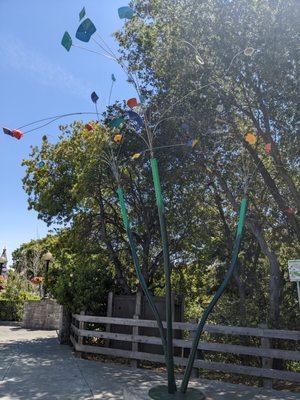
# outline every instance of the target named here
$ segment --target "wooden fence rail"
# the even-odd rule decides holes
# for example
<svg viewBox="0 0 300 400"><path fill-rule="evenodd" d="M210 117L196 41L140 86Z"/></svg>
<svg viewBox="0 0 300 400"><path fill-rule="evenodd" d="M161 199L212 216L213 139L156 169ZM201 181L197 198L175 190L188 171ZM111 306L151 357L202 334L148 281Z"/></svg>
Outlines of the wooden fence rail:
<svg viewBox="0 0 300 400"><path fill-rule="evenodd" d="M137 330L133 327L156 328L157 326L155 321L147 320L107 317L98 317L86 315L77 315L73 315L71 340L76 351L90 353L99 354L116 357L122 357L134 360L142 360L160 363L164 363L164 357L160 354L155 354L138 351L138 344L162 345L159 337L136 334ZM209 361L198 359L195 362L195 368L248 375L262 378L283 380L300 382L300 373L291 371L271 369L269 366L273 365L264 361L276 358L276 359L291 360L300 362L300 352L295 350L284 350L275 348L271 348L271 339L276 339L300 341L300 331L295 331L275 330L263 328L257 328L239 327L215 325L206 325L204 331L208 333L237 336L248 336L260 338L261 347L248 346L213 342L200 342L198 348L200 350L241 355L255 356L261 359L262 368L237 364ZM87 323L91 323L107 325L115 325L128 326L133 328L133 334L129 334L110 332L105 329L101 330L88 330L83 326ZM132 343L132 350L124 350L108 347L111 340ZM197 324L174 322L174 329L191 332L195 331ZM185 349L190 349L192 345L192 340L174 339L174 347ZM83 338L97 338L104 339L104 346L97 346L84 344ZM174 362L179 366L185 366L187 363L187 357L175 357Z"/></svg>

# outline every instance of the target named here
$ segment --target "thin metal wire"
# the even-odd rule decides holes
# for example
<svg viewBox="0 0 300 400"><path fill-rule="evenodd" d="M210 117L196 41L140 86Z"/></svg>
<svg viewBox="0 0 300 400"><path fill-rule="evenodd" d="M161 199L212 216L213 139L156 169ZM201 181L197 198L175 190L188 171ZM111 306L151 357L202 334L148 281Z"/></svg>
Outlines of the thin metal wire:
<svg viewBox="0 0 300 400"><path fill-rule="evenodd" d="M107 44L103 38L98 34L98 36L100 39L105 45L109 50L109 51L105 49L102 45L93 38L92 38L95 43L104 51L110 55L105 56L112 59L116 62L121 66L127 76L133 84L140 98L141 98L141 94L138 82L137 80L129 69L126 65L122 60L121 58L117 58L117 57L113 51Z"/></svg>
<svg viewBox="0 0 300 400"><path fill-rule="evenodd" d="M97 116L97 119L100 125L100 118L98 110L97 102L95 102L95 108Z"/></svg>
<svg viewBox="0 0 300 400"><path fill-rule="evenodd" d="M117 61L117 59L112 55L98 42L97 42L95 38L92 38L92 40L107 54L105 55L107 58L114 59L112 60Z"/></svg>
<svg viewBox="0 0 300 400"><path fill-rule="evenodd" d="M112 79L112 81L109 94L108 104L109 106L111 102L111 98L114 85L114 81Z"/></svg>
<svg viewBox="0 0 300 400"><path fill-rule="evenodd" d="M67 113L45 118L38 120L32 122L21 126L15 129L22 129L39 123L42 122L50 120L55 120L59 118L62 118L70 116L79 115L93 115L96 113L92 112L74 112L70 113Z"/></svg>
<svg viewBox="0 0 300 400"><path fill-rule="evenodd" d="M96 34L102 42L103 44L107 49L106 51L110 54L115 58L117 59L117 57L113 50L112 49L106 42L102 36L97 32L96 33Z"/></svg>
<svg viewBox="0 0 300 400"><path fill-rule="evenodd" d="M86 51L100 55L105 57L109 58L111 57L109 57L105 54L89 49L84 47L72 44L72 47L75 47Z"/></svg>

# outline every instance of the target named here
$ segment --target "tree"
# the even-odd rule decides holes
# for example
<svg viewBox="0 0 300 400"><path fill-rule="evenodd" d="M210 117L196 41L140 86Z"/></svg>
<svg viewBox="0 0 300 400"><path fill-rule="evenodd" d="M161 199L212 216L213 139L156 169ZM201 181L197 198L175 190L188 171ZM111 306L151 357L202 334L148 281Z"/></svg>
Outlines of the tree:
<svg viewBox="0 0 300 400"><path fill-rule="evenodd" d="M247 231L239 268L226 298L232 301L231 313L225 298L216 311L215 318L229 320L238 315L240 324L249 321L254 324L268 320L273 327L293 322L280 313L281 308L289 309L290 316L296 313L291 301L293 288L287 281L286 263L287 255L296 256L299 248L299 175L296 149L299 142L293 110L296 101L295 82L296 16L294 12L295 0L278 3L270 0L233 2L220 0L201 2L194 0L135 0L134 6L138 16L125 25L125 31L117 33L123 58L128 60L130 70L139 77L142 92L146 95L151 127L157 126L156 146L160 147L177 144L186 144L189 139L199 139L199 145L192 151L187 151L187 145L156 152L163 175L163 189L166 200L174 276L178 289L188 294L193 281L192 298L203 306L222 279L231 249L239 203L247 188L251 207L247 221ZM79 121L68 127L63 127L59 143L51 145L45 137L41 149L33 148L30 159L24 162L27 168L24 186L29 196L29 203L48 224L54 223L68 228L71 241L88 255L103 254L113 266L118 284L126 294L136 287L129 250L116 205L115 184L103 158L108 141L113 139L101 126L93 122L94 132L88 132ZM157 219L147 157L141 157L134 163L129 161L130 155L143 149L132 129L126 125L124 132L126 139L121 149L121 174L145 277L157 294L162 290L161 253ZM123 113L123 104L117 103L104 116L104 123L111 115ZM258 140L251 145L244 137L249 132ZM250 298L257 298L260 306L248 305ZM44 168L37 167L42 158L46 163ZM232 312L232 307L237 307L237 313ZM277 91L278 81L283 82Z"/></svg>
<svg viewBox="0 0 300 400"><path fill-rule="evenodd" d="M172 132L173 142L180 141L186 133L177 129L182 123L189 124L189 133L200 139L200 145L193 155L186 170L191 175L199 174L199 167L212 183L206 190L223 223L227 250L231 249L232 216L238 209L238 201L243 194L244 182L248 183L252 207L247 224L250 237L258 243L259 250L246 249L248 258L244 262L255 265L263 260L262 255L269 261L269 323L276 328L280 323L280 309L283 299L283 292L287 283L284 279L286 261L280 265L279 257L280 247L288 246L292 254L299 252L299 189L299 160L295 151L299 146L300 137L296 130L296 120L294 112L297 106L296 84L297 6L296 1L277 2L269 0L259 1L239 1L238 5L232 1L213 0L202 2L193 0L167 1L136 0L135 4L136 12L144 18L136 18L126 25L124 31L117 34L123 56L141 79L143 87L151 96L160 123L159 140ZM245 306L245 285L237 274L235 278L241 297ZM250 131L259 139L255 145L249 144L244 135ZM279 236L282 242L278 243Z"/></svg>
<svg viewBox="0 0 300 400"><path fill-rule="evenodd" d="M45 137L41 149L33 148L30 159L23 162L28 167L24 181L24 187L29 196L29 205L39 213L39 217L49 224L53 223L68 227L68 236L74 243L76 253L83 253L88 255L101 254L108 259L114 268L116 281L123 292L129 293L136 288L137 281L132 266L130 249L128 245L117 204L116 185L109 169L103 161L103 155L109 139L103 129L93 121L94 129L92 133L86 130L80 122L73 124L70 128L62 127L62 134L58 143L50 144ZM121 165L122 184L125 189L130 216L134 230L134 236L140 251L143 273L150 286L155 287L155 282L160 281L162 256L157 217L154 205L154 195L151 185L150 165L144 159L137 163L131 163L129 155L136 151L136 138L129 134L121 150L120 159L126 158L126 163ZM186 221L191 220L192 214L179 215L170 218L170 241L174 255L182 244L182 236L187 233ZM172 192L180 179L179 170L176 180L172 171L178 163L170 158L161 158L161 164L171 171L164 187L167 197L168 207L176 207L176 199ZM43 168L37 167L40 159L46 160Z"/></svg>
<svg viewBox="0 0 300 400"><path fill-rule="evenodd" d="M44 266L41 257L46 248L43 248L44 240L33 240L28 243L22 245L17 249L13 252L12 256L13 260L13 269L21 275L25 276L28 280L34 277L43 275L43 270Z"/></svg>
<svg viewBox="0 0 300 400"><path fill-rule="evenodd" d="M61 304L67 307L70 312L77 313L83 311L88 311L94 313L104 312L107 296L109 291L114 289L113 276L113 271L108 259L102 254L93 254L82 251L82 247L75 244L73 240L74 232L68 230L64 230L56 235L51 235L39 240L33 240L28 243L24 244L14 251L12 255L13 261L12 267L15 275L11 275L11 282L13 276L20 277L23 283L32 289L32 284L28 281L32 276L36 258L36 254L42 254L48 249L53 255L53 261L49 264L48 279L48 283L49 293ZM45 266L39 258L39 268L34 276L45 276ZM17 287L14 283L13 287Z"/></svg>

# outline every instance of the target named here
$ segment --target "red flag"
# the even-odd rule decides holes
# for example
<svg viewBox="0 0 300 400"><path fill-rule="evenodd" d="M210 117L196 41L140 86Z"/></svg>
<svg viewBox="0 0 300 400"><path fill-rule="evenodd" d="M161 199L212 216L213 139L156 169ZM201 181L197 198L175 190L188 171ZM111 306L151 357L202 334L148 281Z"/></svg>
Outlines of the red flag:
<svg viewBox="0 0 300 400"><path fill-rule="evenodd" d="M85 125L85 127L88 131L92 131L93 129L93 125L89 123Z"/></svg>
<svg viewBox="0 0 300 400"><path fill-rule="evenodd" d="M267 143L265 146L265 150L267 154L268 152L268 155L271 151L271 147L272 149L271 143Z"/></svg>
<svg viewBox="0 0 300 400"><path fill-rule="evenodd" d="M23 132L19 130L15 129L11 131L13 132L12 133L13 137L19 140L24 136Z"/></svg>

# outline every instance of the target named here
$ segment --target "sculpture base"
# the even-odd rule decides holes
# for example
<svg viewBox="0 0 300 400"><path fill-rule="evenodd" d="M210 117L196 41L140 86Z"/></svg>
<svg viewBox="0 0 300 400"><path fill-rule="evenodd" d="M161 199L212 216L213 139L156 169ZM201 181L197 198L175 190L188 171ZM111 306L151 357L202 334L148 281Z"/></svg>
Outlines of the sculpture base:
<svg viewBox="0 0 300 400"><path fill-rule="evenodd" d="M203 400L205 399L205 395L200 390L193 388L189 388L186 393L182 393L178 391L174 394L169 394L168 391L168 387L163 385L161 385L150 389L148 394L151 399L156 400Z"/></svg>

